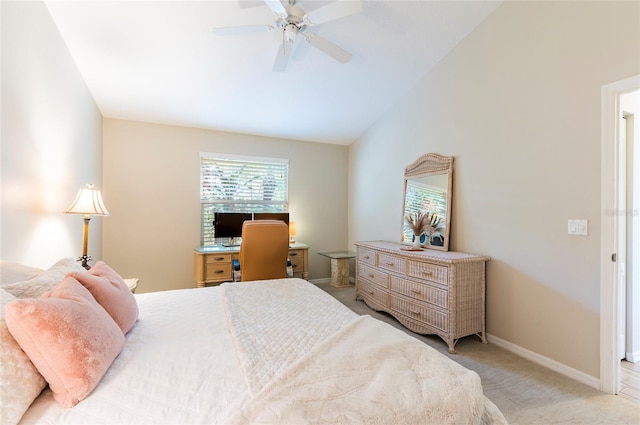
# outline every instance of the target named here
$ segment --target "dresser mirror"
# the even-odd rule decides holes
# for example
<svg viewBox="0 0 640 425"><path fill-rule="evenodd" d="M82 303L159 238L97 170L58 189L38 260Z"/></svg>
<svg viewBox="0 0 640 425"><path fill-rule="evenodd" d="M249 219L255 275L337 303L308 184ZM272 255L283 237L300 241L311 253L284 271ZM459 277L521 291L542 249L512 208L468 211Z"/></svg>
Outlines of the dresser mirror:
<svg viewBox="0 0 640 425"><path fill-rule="evenodd" d="M413 244L415 239L419 237L419 245L426 248L444 251L448 251L449 241L451 209L452 176L453 172L453 157L448 157L433 153L428 153L420 157L414 162L405 168L404 179L404 186L402 232L401 242ZM428 225L421 227L425 230L416 236L407 223L407 217L415 220L416 216L423 219Z"/></svg>

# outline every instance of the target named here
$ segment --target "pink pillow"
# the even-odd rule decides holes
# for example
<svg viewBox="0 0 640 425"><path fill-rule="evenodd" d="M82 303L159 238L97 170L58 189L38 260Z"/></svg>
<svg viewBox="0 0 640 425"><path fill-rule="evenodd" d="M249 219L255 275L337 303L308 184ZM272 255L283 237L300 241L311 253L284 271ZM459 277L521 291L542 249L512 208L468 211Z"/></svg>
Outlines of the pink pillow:
<svg viewBox="0 0 640 425"><path fill-rule="evenodd" d="M19 299L11 302L5 306L5 320L9 330L22 349L49 384L55 400L65 407L72 407L91 393L124 346L124 336L115 322L95 300L87 289L72 277L66 277L56 288L39 298Z"/></svg>
<svg viewBox="0 0 640 425"><path fill-rule="evenodd" d="M109 314L125 334L132 328L138 317L138 307L134 296L120 275L102 261L98 261L88 272L76 272L68 274L74 277L84 286L88 289L96 300Z"/></svg>

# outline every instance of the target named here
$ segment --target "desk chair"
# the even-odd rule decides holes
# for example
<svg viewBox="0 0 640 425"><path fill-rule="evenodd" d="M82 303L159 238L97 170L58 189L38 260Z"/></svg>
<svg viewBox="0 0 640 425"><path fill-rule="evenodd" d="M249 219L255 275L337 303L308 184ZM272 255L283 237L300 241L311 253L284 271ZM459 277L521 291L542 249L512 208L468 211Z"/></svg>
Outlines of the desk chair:
<svg viewBox="0 0 640 425"><path fill-rule="evenodd" d="M283 278L287 278L287 264L289 249L289 240L288 227L283 221L269 220L255 220L253 221L244 221L242 229L242 243L240 247L239 259L242 281Z"/></svg>

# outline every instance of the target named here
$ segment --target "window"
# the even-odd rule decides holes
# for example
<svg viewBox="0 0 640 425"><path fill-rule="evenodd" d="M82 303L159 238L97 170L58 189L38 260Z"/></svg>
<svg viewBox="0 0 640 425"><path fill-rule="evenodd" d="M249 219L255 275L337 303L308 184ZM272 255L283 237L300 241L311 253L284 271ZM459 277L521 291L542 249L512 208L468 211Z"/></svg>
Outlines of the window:
<svg viewBox="0 0 640 425"><path fill-rule="evenodd" d="M201 246L207 246L216 244L213 220L214 212L288 212L288 159L283 159L209 153L200 153L201 235Z"/></svg>

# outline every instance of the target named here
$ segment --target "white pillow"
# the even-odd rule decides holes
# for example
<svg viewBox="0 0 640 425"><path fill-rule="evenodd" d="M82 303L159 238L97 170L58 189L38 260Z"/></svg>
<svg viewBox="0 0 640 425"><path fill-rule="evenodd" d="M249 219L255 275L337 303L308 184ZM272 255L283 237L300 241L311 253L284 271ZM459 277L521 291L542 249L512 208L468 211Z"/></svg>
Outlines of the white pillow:
<svg viewBox="0 0 640 425"><path fill-rule="evenodd" d="M23 264L7 261L0 261L0 288L8 284L31 279L44 270L32 267Z"/></svg>
<svg viewBox="0 0 640 425"><path fill-rule="evenodd" d="M18 298L34 298L38 297L52 289L63 280L67 273L74 272L86 272L79 262L72 258L63 258L50 268L31 279L2 286L6 291Z"/></svg>
<svg viewBox="0 0 640 425"><path fill-rule="evenodd" d="M0 288L0 336L1 340L0 351L0 393L2 397L2 407L0 411L0 422L4 425L18 423L26 410L46 386L46 382L30 360L12 336L7 327L4 316L5 305L17 298Z"/></svg>

